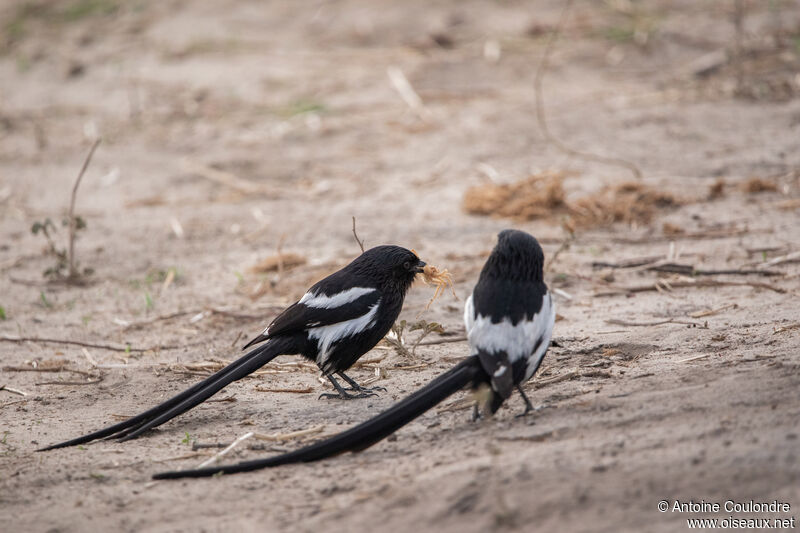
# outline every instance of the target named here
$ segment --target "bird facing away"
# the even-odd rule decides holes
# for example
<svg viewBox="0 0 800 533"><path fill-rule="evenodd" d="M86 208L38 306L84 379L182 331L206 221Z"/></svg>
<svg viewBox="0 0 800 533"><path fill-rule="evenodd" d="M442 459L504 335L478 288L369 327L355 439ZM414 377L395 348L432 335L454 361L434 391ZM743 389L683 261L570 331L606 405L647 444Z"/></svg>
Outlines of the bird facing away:
<svg viewBox="0 0 800 533"><path fill-rule="evenodd" d="M499 234L497 244L483 267L479 280L465 306L465 319L471 356L424 387L375 417L335 436L292 452L268 458L254 460L226 466L216 466L202 469L159 473L153 479L168 479L188 477L201 477L250 471L287 464L321 460L341 453L361 451L378 442L462 388L469 387L485 399L481 407L493 414L517 387L525 402L525 414L531 410L531 405L520 386L536 372L549 346L555 318L554 304L543 280L543 252L535 238L521 231L505 230Z"/></svg>
<svg viewBox="0 0 800 533"><path fill-rule="evenodd" d="M343 268L315 284L296 302L279 314L265 330L245 346L261 345L206 379L163 403L125 421L84 436L44 448L40 451L83 444L100 438L115 438L121 441L133 439L149 429L160 425L200 404L229 384L250 374L281 354L299 354L315 362L330 381L341 399L360 398L376 394L370 389L363 388L344 373L348 369L386 335L399 315L407 292L417 274L423 271L425 264L412 251L397 246L385 245L369 249ZM338 375L352 387L350 394L333 376Z"/></svg>

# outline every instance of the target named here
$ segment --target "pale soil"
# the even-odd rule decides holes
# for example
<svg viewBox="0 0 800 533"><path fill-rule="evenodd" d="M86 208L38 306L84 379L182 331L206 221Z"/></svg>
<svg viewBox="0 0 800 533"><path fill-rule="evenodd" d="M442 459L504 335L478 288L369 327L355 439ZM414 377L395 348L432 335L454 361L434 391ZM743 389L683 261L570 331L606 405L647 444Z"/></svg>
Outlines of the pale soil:
<svg viewBox="0 0 800 533"><path fill-rule="evenodd" d="M489 531L682 531L687 515L657 512L660 499L788 501L799 517L800 328L782 330L800 322L798 263L776 265L782 276L718 275L701 279L767 283L783 292L748 285L687 288L598 297L611 287L653 284L659 273L595 270L591 262L667 255L673 240L679 262L707 269L733 269L792 253L800 247L798 208L781 209L800 196L800 112L797 40L800 9L792 2L751 3L745 25L748 56L737 92L735 67L725 64L704 79L693 75L698 57L734 46L728 3L641 2L633 20L601 3L578 2L553 55L545 83L547 113L552 131L575 147L636 162L647 184L676 194L688 202L641 227L618 226L581 231L548 267L547 281L573 298L558 297L557 341L527 391L540 411L524 420L513 417L523 406L516 397L492 419L471 424L468 409L433 410L369 451L320 463L207 480L148 484L152 472L200 464L185 439L226 443L249 431L283 433L323 425L327 435L370 417L452 366L468 350L464 341L419 347L413 359L381 346L364 357L387 369L380 398L348 403L315 399L326 389L312 372L295 370L241 381L217 396L236 401L207 403L138 440L34 454L37 447L81 434L146 408L201 378L180 372L178 364L234 358L240 345L315 281L359 253L350 231L353 214L366 244L393 243L415 248L426 261L451 270L460 302L447 293L421 316L462 336L461 307L499 230L514 225L538 236L551 259L567 237L559 217L523 222L466 215L460 205L466 188L488 182L480 164L490 165L505 183L543 169L568 170L567 193L570 199L630 179L626 170L567 156L546 142L537 124L532 87L546 36L525 33L534 24L547 32L558 19L560 3L406 2L279 3L170 1L129 6L113 12L67 15L7 2L0 7L5 47L0 59L0 296L2 335L67 339L131 347L189 346L139 354L89 348L90 358L116 368L93 369L80 346L0 342L1 364L17 368L54 360L104 377L100 384L36 384L86 381L82 374L1 371L0 384L28 393L26 397L0 390L0 529L11 531ZM88 223L76 242L80 264L95 269L85 287L46 282L41 273L56 263L30 225L49 217L60 225L74 179L95 131L103 138L79 192L77 211ZM309 261L279 276L252 274L248 268L280 247ZM422 118L408 108L387 79L388 66L401 67L425 104ZM187 170L189 164L211 166L267 188L246 194ZM419 284L410 292L402 318L414 322L433 290ZM738 186L756 175L777 185L778 191L746 195ZM649 31L646 45L624 38L633 21ZM275 453L243 446L225 460L234 461ZM486 39L498 41L503 52L498 63L484 58ZM721 199L707 200L709 186L720 177L728 184ZM212 307L259 318L195 314ZM259 392L257 388L312 388L312 393ZM447 35L453 47L437 47L430 35ZM664 235L664 222L683 228L684 235ZM608 324L607 320L649 323L675 319L651 326ZM163 290L164 273L172 268L179 276ZM691 313L723 308L713 315L692 319ZM180 311L188 314L128 327ZM373 372L362 368L352 374L365 381ZM274 449L293 449L302 443L294 439Z"/></svg>

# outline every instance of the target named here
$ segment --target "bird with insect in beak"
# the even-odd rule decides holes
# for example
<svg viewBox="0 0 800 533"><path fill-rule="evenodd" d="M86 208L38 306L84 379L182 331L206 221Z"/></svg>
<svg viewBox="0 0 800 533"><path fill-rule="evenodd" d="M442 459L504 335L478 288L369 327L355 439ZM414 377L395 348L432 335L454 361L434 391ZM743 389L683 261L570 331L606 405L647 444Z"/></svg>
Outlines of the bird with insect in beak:
<svg viewBox="0 0 800 533"><path fill-rule="evenodd" d="M154 407L125 421L75 439L49 446L40 451L77 445L103 438L115 438L121 441L129 440L197 406L229 384L250 374L280 355L299 354L316 363L335 388L337 394L324 394L320 397L335 397L347 400L375 395L374 390L362 387L345 373L358 359L376 345L388 332L399 315L407 292L415 278L426 265L412 251L398 246L384 245L367 250L345 267L313 285L301 298L278 315L264 331L247 344L244 349L260 344L242 357L189 389ZM340 384L335 376L339 376L350 386L349 391Z"/></svg>
<svg viewBox="0 0 800 533"><path fill-rule="evenodd" d="M402 427L459 390L468 387L480 398L483 411L492 415L517 389L525 403L524 416L532 411L532 405L520 386L536 373L550 344L555 318L555 311L551 296L543 279L544 252L534 237L519 230L504 230L498 236L498 242L483 267L478 282L466 303L464 316L471 355L424 387L375 417L337 435L298 450L269 458L253 460L231 465L155 474L154 479L169 479L239 473L293 463L317 461L346 452L357 452L368 448Z"/></svg>

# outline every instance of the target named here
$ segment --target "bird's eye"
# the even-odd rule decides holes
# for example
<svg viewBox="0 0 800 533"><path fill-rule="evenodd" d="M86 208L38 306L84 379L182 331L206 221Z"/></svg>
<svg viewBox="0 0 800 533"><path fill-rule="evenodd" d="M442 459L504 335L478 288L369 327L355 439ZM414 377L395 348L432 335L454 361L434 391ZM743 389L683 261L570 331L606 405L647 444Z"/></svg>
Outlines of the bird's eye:
<svg viewBox="0 0 800 533"><path fill-rule="evenodd" d="M407 270L409 270L411 266L410 262L409 261L405 261L403 265L403 268Z"/></svg>

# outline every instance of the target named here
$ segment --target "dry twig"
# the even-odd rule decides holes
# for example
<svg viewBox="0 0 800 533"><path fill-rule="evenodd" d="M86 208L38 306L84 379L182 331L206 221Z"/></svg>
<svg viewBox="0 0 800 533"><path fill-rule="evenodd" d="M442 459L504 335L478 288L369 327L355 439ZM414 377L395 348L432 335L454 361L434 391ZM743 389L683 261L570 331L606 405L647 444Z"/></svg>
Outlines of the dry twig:
<svg viewBox="0 0 800 533"><path fill-rule="evenodd" d="M255 390L261 392L284 393L291 393L304 394L313 392L313 387L293 388L265 388L257 386L256 385Z"/></svg>
<svg viewBox="0 0 800 533"><path fill-rule="evenodd" d="M325 427L323 424L305 429L287 433L266 434L254 433L254 437L259 440L270 441L284 441L316 434L322 432Z"/></svg>
<svg viewBox="0 0 800 533"><path fill-rule="evenodd" d="M726 281L706 279L680 279L678 280L659 280L651 284L626 287L615 287L611 290L595 293L595 297L611 296L642 292L653 291L663 292L665 290L671 290L675 288L700 287L741 286L747 286L765 289L782 294L787 292L785 289L770 284L759 282L746 282Z"/></svg>
<svg viewBox="0 0 800 533"><path fill-rule="evenodd" d="M74 212L78 188L96 149L102 140L99 138L95 140L86 157L76 180L73 186L68 214L68 220L69 224L68 229L68 279L74 281L79 277L76 265L74 250L74 244L77 227L77 223Z"/></svg>
<svg viewBox="0 0 800 533"><path fill-rule="evenodd" d="M648 322L635 322L618 319L609 319L604 322L609 324L627 326L654 326L672 323L677 324L697 326L704 326L702 324L695 322L672 319Z"/></svg>
<svg viewBox="0 0 800 533"><path fill-rule="evenodd" d="M364 245L364 241L359 238L357 234L356 227L356 217L352 215L352 232L355 239L360 248L362 253L365 251Z"/></svg>
<svg viewBox="0 0 800 533"><path fill-rule="evenodd" d="M603 156L574 149L559 139L549 130L544 109L542 85L543 79L547 69L550 55L565 23L572 6L573 0L566 0L558 24L550 34L538 68L535 75L536 109L537 120L544 136L549 142L568 155L609 165L620 166L629 170L637 180L642 178L642 173L636 165L622 158Z"/></svg>
<svg viewBox="0 0 800 533"><path fill-rule="evenodd" d="M22 396L27 396L27 393L18 389L13 388L6 385L2 385L1 387L0 385L0 391L4 390L8 392Z"/></svg>
<svg viewBox="0 0 800 533"><path fill-rule="evenodd" d="M80 346L90 348L94 348L127 353L132 352L140 353L147 352L155 352L161 350L168 350L183 347L168 345L145 348L136 348L129 346L122 347L113 345L59 339L39 337L15 337L7 335L0 335L0 341L18 343L31 342L60 344Z"/></svg>
<svg viewBox="0 0 800 533"><path fill-rule="evenodd" d="M227 447L207 460L201 463L197 468L203 468L215 463L220 459L226 455L242 442L254 436L256 434L253 432L249 432L239 437L232 443Z"/></svg>

